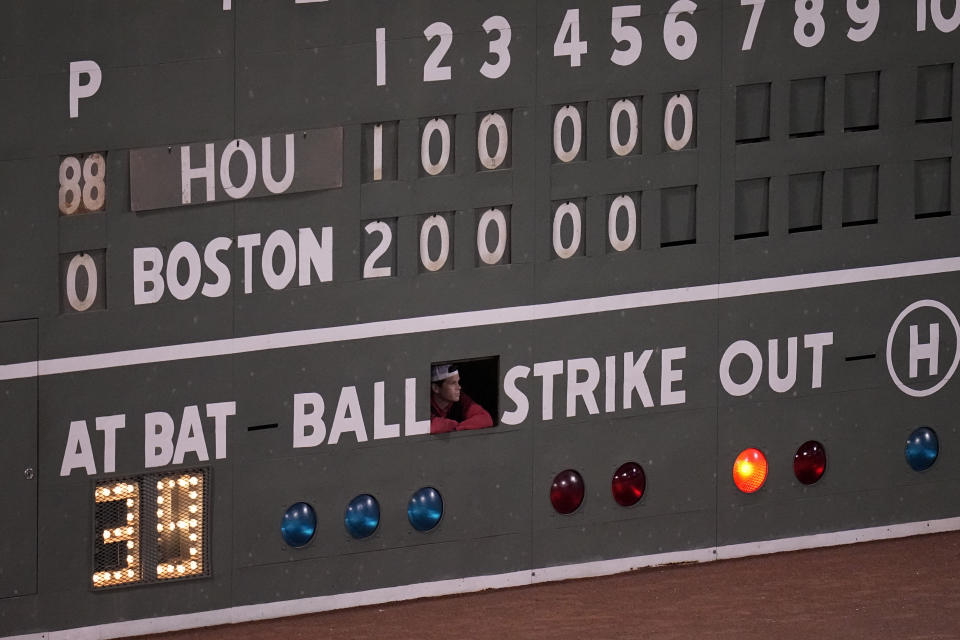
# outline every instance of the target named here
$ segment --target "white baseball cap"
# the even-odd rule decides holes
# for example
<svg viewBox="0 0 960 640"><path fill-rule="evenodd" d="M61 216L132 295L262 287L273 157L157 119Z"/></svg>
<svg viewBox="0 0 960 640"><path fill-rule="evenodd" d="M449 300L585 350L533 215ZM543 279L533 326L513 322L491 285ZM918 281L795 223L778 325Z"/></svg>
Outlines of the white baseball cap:
<svg viewBox="0 0 960 640"><path fill-rule="evenodd" d="M458 373L457 365L453 364L443 364L439 365L433 365L431 368L431 382L440 382Z"/></svg>

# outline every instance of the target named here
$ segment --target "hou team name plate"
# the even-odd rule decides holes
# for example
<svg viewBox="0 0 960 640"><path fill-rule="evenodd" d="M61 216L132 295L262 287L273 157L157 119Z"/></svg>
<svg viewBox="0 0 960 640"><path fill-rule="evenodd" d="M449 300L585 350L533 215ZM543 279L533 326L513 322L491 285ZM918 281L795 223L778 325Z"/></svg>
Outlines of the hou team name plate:
<svg viewBox="0 0 960 640"><path fill-rule="evenodd" d="M130 151L131 210L140 211L299 192L338 188L342 186L342 159L343 137L342 128L337 127L272 135L179 145L171 145Z"/></svg>

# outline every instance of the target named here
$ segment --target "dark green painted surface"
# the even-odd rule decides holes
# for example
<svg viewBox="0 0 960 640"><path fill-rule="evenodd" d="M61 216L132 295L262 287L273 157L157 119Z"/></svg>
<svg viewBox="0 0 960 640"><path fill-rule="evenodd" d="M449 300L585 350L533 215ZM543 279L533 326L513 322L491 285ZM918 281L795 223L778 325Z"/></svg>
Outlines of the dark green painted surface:
<svg viewBox="0 0 960 640"><path fill-rule="evenodd" d="M391 320L959 256L956 162L960 32L918 31L914 3L883 0L877 29L864 43L849 40L845 2L825 0L823 40L808 49L794 41L795 2L766 1L750 51L741 50L751 11L735 0L697 2L695 54L679 62L663 46L668 0L642 1L642 17L626 19L644 38L639 60L627 68L611 63L610 2L440 2L235 0L229 12L214 2L9 3L0 12L9 28L0 49L0 363L9 364ZM932 299L960 311L955 273L548 319L363 339L1 381L19 404L3 406L3 424L20 424L1 465L22 485L24 461L32 457L38 473L25 492L4 492L3 511L19 514L17 553L0 555L0 635L44 631L252 604L957 516L957 381L928 398L908 398L890 381L885 352L887 333L900 311L917 300ZM185 406L236 401L228 429L226 458L214 459L212 421L204 420L211 476L209 578L98 591L91 589L92 488L97 479L144 473L144 413L165 410L178 422ZM526 421L482 431L373 440L374 383L384 381L387 422L403 423L405 378L417 379L416 416L425 417L430 363L499 356L499 385L511 367L582 358L603 358L653 349L647 376L657 407L624 409L618 371L616 410L605 412L603 376L598 391L599 413L566 417L566 378L555 380L553 419L544 419L539 378L520 381L531 402ZM138 212L130 211L130 150L291 133L342 126L342 188ZM184 240L202 253L213 238L227 238L231 284L225 295L134 304L134 248L155 247L165 256ZM332 281L273 290L263 277L259 251L271 232L333 229ZM765 371L753 393L735 398L723 390L718 372L722 354L735 340L751 340L765 354L768 339L800 338L797 385L783 394L770 391ZM294 393L322 393L328 432L341 388L355 385L370 439L292 448ZM106 152L106 204L103 212L62 216L57 211L58 167L64 156ZM103 298L87 312L67 312L63 265L79 252L104 252ZM478 266L476 221L490 207L508 208L509 256L496 266ZM442 176L427 176L420 165L421 127L439 116L452 126L452 165ZM507 120L511 149L503 169L483 170L477 159L477 125L494 110ZM277 531L283 509L300 499L313 503L320 518L316 539L304 549L286 549ZM450 224L452 262L439 272L426 272L418 259L420 226L437 212ZM732 460L746 446L760 446L772 462L766 486L754 495L740 494L729 480ZM583 243L577 256L559 260L550 245L555 208L569 200L581 206ZM583 149L574 163L560 163L552 153L553 117L565 105L575 105L584 124ZM99 473L59 476L69 424L87 420ZM639 108L639 147L625 158L614 155L608 139L609 109L622 98ZM370 539L353 541L341 526L346 502L366 491L381 501L382 525ZM406 523L405 504L416 488L439 488L447 509L437 530L420 535ZM943 452L933 469L918 475L903 462L904 438L920 423L937 429ZM607 209L619 194L630 194L637 205L637 237L630 249L617 253L607 239ZM511 66L499 80L480 75L491 38L480 25L493 14L509 19ZM584 505L571 516L556 515L547 498L552 477L568 467L580 470L587 487ZM610 497L610 476L627 459L644 465L648 491L639 505L623 510ZM436 45L422 31L437 20L452 27L451 81L423 82L423 64ZM692 101L694 124L689 148L672 152L664 141L664 108L677 93ZM829 468L821 483L804 488L791 475L792 454L808 438L825 444ZM68 118L69 62L91 59L102 67L102 88ZM673 347L687 347L680 367L685 403L660 407L660 357ZM566 10L579 8L582 67L551 53ZM389 278L363 279L364 262L380 241L363 228L386 220L394 238L380 265L393 267ZM124 413L113 474L103 472L103 440L94 419ZM803 335L834 332L824 352L822 387L812 388L813 365ZM371 181L372 125L385 125L385 181ZM375 28L386 27L386 86L376 86ZM238 237L260 233L249 282ZM945 323L941 372L957 351ZM741 357L733 369L736 381L748 377ZM514 407L501 385L500 414ZM897 351L894 368L905 376L905 355Z"/></svg>
<svg viewBox="0 0 960 640"><path fill-rule="evenodd" d="M34 594L37 589L37 391L36 377L5 381L0 386L0 405L3 411L3 428L7 437L0 462L5 490L4 506L7 514L0 527L0 597L6 598ZM3 346L1 362L9 363L36 358L37 332L35 319L0 323L0 340Z"/></svg>

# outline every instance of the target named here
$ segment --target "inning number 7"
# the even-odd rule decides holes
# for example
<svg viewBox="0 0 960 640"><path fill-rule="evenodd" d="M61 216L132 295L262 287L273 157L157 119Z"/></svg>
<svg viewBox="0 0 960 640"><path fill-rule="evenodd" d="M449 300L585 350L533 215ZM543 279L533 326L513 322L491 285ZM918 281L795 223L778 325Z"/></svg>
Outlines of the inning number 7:
<svg viewBox="0 0 960 640"><path fill-rule="evenodd" d="M748 27L746 31L741 49L743 51L750 50L752 47L760 17L766 0L741 0L741 7L752 6Z"/></svg>

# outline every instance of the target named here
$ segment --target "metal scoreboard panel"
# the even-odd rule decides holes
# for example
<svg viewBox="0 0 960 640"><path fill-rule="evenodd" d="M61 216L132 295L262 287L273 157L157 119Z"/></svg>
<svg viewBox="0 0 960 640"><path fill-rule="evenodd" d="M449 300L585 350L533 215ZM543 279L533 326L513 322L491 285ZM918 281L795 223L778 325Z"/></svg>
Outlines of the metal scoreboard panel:
<svg viewBox="0 0 960 640"><path fill-rule="evenodd" d="M474 578L479 588L616 570L644 564L644 558L703 559L780 540L912 523L955 522L960 469L950 442L956 439L957 267L956 164L960 16L933 2L645 1L637 3L223 0L219 2L14 3L1 11L12 32L0 43L0 410L12 438L2 457L12 490L2 502L12 545L0 546L0 632L2 636L185 614L198 623L228 620L203 613L294 602L351 594L386 588L393 599L426 593L419 586ZM93 492L111 489L158 497L187 472L203 474L206 500L196 524L128 510L129 527L158 528L157 550L202 527L207 538L195 576L187 558L166 574L97 586L102 513ZM445 435L415 435L427 414L430 363L497 358L495 427ZM733 459L749 445L765 451L771 472L761 491L743 495L729 478ZM317 534L306 547L289 548L278 533L279 516L297 500L317 508ZM920 424L935 428L943 447L934 467L917 474L903 460L903 439ZM343 508L362 492L380 500L381 524L371 537L354 541L343 528ZM610 475L628 459L643 465L648 486L640 503L625 510L610 498ZM427 485L441 491L445 513L437 529L421 534L406 521L410 494ZM583 505L570 516L555 512L548 497L551 480L564 469L578 469L587 487ZM823 480L805 487L791 475L791 455L810 438L823 442L829 458ZM297 410L323 399L323 438L304 415ZM937 367L922 345L937 322L941 330ZM911 324L920 327L920 359L909 353Z"/></svg>
<svg viewBox="0 0 960 640"><path fill-rule="evenodd" d="M3 541L0 545L0 557L4 571L0 575L0 594L5 598L35 593L37 586L37 489L34 480L37 470L37 378L27 378L22 380L4 381L2 387L5 428L10 437L10 444L4 448L1 467L4 486L11 488L10 495L5 502L5 507L9 514L0 527ZM0 340L3 346L3 362L10 363L37 358L37 332L36 321L26 320L0 323Z"/></svg>

